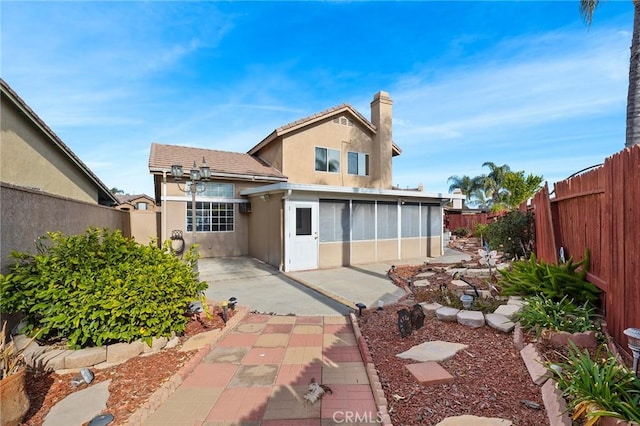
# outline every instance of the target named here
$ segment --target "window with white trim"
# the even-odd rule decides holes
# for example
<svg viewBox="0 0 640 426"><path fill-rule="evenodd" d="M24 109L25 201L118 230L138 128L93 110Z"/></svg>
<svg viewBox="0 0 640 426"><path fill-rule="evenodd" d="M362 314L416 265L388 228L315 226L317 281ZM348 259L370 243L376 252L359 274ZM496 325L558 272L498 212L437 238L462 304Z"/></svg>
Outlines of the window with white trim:
<svg viewBox="0 0 640 426"><path fill-rule="evenodd" d="M234 231L234 204L222 202L196 202L196 209L195 213L196 223L196 232L230 232ZM193 215L192 202L187 202L187 222L186 226L187 232L192 232Z"/></svg>
<svg viewBox="0 0 640 426"><path fill-rule="evenodd" d="M148 203L144 202L137 202L136 205L136 210L148 210Z"/></svg>
<svg viewBox="0 0 640 426"><path fill-rule="evenodd" d="M315 147L315 170L325 172L340 173L340 151L333 149L319 147Z"/></svg>
<svg viewBox="0 0 640 426"><path fill-rule="evenodd" d="M365 153L353 152L347 152L348 174L352 175L367 176L369 175L369 155Z"/></svg>
<svg viewBox="0 0 640 426"><path fill-rule="evenodd" d="M196 201L195 212L195 220L196 232L234 232L234 224L235 210L233 202ZM197 186L197 196L234 199L234 184L221 182L200 182ZM192 232L193 220L193 216L192 202L187 202L187 207L186 228L187 232ZM192 182L187 182L188 189L185 195L191 198L190 186Z"/></svg>

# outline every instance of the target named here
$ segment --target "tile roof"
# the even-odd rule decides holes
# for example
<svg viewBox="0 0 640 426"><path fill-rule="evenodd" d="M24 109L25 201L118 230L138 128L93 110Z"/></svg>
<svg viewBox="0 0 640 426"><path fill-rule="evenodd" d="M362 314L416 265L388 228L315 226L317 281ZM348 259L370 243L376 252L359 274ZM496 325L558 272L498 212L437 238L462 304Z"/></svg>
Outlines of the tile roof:
<svg viewBox="0 0 640 426"><path fill-rule="evenodd" d="M140 198L145 198L151 200L149 201L154 201L152 197L145 194L115 194L116 199L118 200L120 204L127 203Z"/></svg>
<svg viewBox="0 0 640 426"><path fill-rule="evenodd" d="M94 183L98 188L99 204L117 204L117 199L111 194L110 190L75 154L56 134L26 103L9 85L4 79L0 78L0 88L2 89L3 95L7 95L31 120L33 120L64 154L70 158L72 162L76 164Z"/></svg>
<svg viewBox="0 0 640 426"><path fill-rule="evenodd" d="M253 176L281 181L287 180L285 176L279 171L249 154L190 147L152 143L149 160L149 168L151 172L169 170L173 164L181 164L186 175L194 163L199 167L204 158L211 170L212 175L244 175L249 177Z"/></svg>

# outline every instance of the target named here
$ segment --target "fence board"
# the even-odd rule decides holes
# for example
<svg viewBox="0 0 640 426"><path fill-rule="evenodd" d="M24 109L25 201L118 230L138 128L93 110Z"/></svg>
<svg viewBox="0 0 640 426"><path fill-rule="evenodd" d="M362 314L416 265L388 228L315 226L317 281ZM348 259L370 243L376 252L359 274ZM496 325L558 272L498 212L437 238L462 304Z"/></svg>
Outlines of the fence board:
<svg viewBox="0 0 640 426"><path fill-rule="evenodd" d="M588 279L606 292L603 299L607 328L621 349L626 350L627 342L622 330L629 327L640 327L640 145L636 145L607 158L602 166L571 178L554 184L555 198L550 198L547 185L533 197L532 203L536 224L536 253L540 259L550 262L557 262L557 247L563 247L566 254L581 261L585 247L590 250L591 258Z"/></svg>

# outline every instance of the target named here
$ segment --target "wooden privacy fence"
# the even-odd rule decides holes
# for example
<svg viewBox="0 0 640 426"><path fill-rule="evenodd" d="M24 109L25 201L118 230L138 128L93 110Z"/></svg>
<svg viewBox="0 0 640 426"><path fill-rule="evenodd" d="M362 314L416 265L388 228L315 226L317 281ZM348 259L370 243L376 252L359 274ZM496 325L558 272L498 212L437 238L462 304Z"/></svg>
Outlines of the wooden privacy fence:
<svg viewBox="0 0 640 426"><path fill-rule="evenodd" d="M445 212L445 220L447 225L446 227L451 231L461 228L466 228L473 232L476 224L489 224L502 215L499 213L491 213L481 212L466 214L453 213L449 212Z"/></svg>
<svg viewBox="0 0 640 426"><path fill-rule="evenodd" d="M640 145L635 145L607 158L604 164L596 169L554 184L553 198L546 186L533 197L532 206L535 214L536 236L536 254L538 258L547 262L557 263L561 246L567 258L571 256L577 261L583 259L585 247L589 249L591 261L587 279L604 291L604 306L607 329L620 347L627 352L627 340L622 331L628 327L640 328Z"/></svg>

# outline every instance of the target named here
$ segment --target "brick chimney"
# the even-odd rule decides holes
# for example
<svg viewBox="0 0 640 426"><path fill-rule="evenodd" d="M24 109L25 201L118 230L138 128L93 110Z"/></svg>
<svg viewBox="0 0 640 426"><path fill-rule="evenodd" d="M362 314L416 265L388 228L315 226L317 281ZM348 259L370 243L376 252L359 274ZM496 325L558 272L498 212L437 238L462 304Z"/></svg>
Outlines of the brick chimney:
<svg viewBox="0 0 640 426"><path fill-rule="evenodd" d="M373 140L374 144L371 162L371 171L375 187L382 189L391 189L392 183L392 100L387 92L381 91L374 95L373 101L371 103L371 122L376 128L376 133Z"/></svg>

